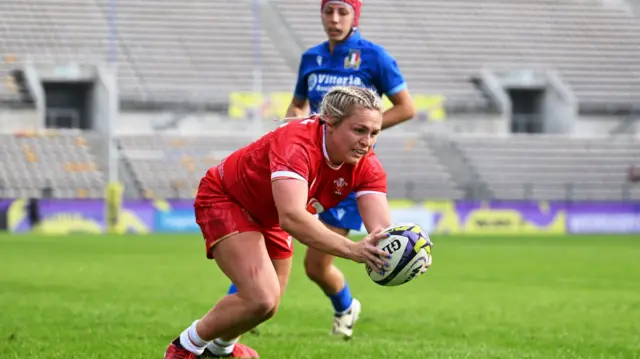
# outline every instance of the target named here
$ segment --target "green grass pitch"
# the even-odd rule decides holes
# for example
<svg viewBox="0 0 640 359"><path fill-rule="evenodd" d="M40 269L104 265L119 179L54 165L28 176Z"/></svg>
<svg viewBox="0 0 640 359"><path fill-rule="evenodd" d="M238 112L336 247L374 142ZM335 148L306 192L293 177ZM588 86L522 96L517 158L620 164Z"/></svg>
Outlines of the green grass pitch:
<svg viewBox="0 0 640 359"><path fill-rule="evenodd" d="M377 286L369 280L363 266L341 260L337 263L345 272L354 294L363 304L363 311L353 339L347 342L330 337L332 313L329 301L305 276L302 265L303 247L298 245L289 287L276 317L264 325L260 336L246 335L241 341L252 346L265 358L438 358L503 359L640 358L640 237L570 236L546 237L434 237L434 264L427 274L402 287L388 288ZM196 235L101 236L79 235L53 237L30 235L0 235L0 358L80 359L105 358L161 358L169 341L194 320L199 317L226 292L228 283L213 262L205 259L202 240Z"/></svg>

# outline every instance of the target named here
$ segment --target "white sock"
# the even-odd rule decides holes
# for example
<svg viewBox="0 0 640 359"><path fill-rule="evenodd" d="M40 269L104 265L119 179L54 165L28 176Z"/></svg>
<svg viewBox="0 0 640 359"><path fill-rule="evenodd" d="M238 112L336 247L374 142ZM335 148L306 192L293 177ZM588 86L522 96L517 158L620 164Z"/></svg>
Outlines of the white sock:
<svg viewBox="0 0 640 359"><path fill-rule="evenodd" d="M239 338L236 338L232 340L228 341L218 338L208 344L207 347L213 354L218 356L227 355L231 354L233 350L236 343L238 342Z"/></svg>
<svg viewBox="0 0 640 359"><path fill-rule="evenodd" d="M196 326L199 321L200 320L196 320L186 329L180 334L180 343L184 348L190 352L199 356L202 355L206 347L209 342L202 340L197 333Z"/></svg>

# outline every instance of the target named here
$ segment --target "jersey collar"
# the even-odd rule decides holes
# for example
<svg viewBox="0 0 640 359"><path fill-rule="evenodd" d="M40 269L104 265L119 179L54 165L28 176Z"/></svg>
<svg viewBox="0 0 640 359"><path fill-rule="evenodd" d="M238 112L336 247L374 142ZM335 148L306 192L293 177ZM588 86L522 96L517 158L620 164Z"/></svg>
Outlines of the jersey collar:
<svg viewBox="0 0 640 359"><path fill-rule="evenodd" d="M340 52L346 49L354 48L361 39L362 38L359 32L355 29L354 29L349 37L343 41L336 44L334 51L335 52ZM329 51L329 44L328 40L325 44L325 46L328 53Z"/></svg>
<svg viewBox="0 0 640 359"><path fill-rule="evenodd" d="M322 124L322 144L323 154L326 162L328 166L332 169L336 170L340 169L344 162L339 165L334 165L331 161L328 155L328 153L326 147L326 125Z"/></svg>

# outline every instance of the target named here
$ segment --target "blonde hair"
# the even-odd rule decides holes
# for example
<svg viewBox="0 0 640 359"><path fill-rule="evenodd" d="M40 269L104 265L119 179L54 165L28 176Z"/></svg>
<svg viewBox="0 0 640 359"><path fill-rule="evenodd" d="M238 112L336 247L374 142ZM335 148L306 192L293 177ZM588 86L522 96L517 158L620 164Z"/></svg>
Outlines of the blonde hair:
<svg viewBox="0 0 640 359"><path fill-rule="evenodd" d="M334 126L339 125L343 120L351 115L356 108L361 108L383 112L383 102L379 95L371 89L354 86L338 86L331 89L324 97L320 106L320 118Z"/></svg>

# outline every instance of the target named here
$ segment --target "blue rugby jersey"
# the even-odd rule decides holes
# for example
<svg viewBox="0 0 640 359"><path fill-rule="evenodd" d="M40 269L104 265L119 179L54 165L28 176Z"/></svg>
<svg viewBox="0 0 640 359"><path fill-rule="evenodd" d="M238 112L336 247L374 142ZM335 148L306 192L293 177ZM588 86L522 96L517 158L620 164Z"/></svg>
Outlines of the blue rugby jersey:
<svg viewBox="0 0 640 359"><path fill-rule="evenodd" d="M350 85L365 87L375 90L380 96L385 95L389 97L401 91L407 87L405 80L398 67L396 60L388 54L383 47L363 38L357 30L352 35L344 41L336 45L332 54L329 50L329 45L327 41L309 49L302 56L294 96L301 100L308 99L312 113L317 113L323 97L332 87Z"/></svg>
<svg viewBox="0 0 640 359"><path fill-rule="evenodd" d="M337 44L332 54L329 50L329 45L328 41L311 48L302 55L299 72L294 94L297 99L309 101L311 113L318 113L323 96L334 86L351 85L366 87L376 91L380 96L385 95L389 97L401 91L407 87L405 80L399 69L396 61L381 46L362 38L359 32L355 31L350 37L341 43ZM353 230L363 230L363 223L359 213L355 193L350 193L348 197L337 206L322 212L319 216L324 222L335 227Z"/></svg>

